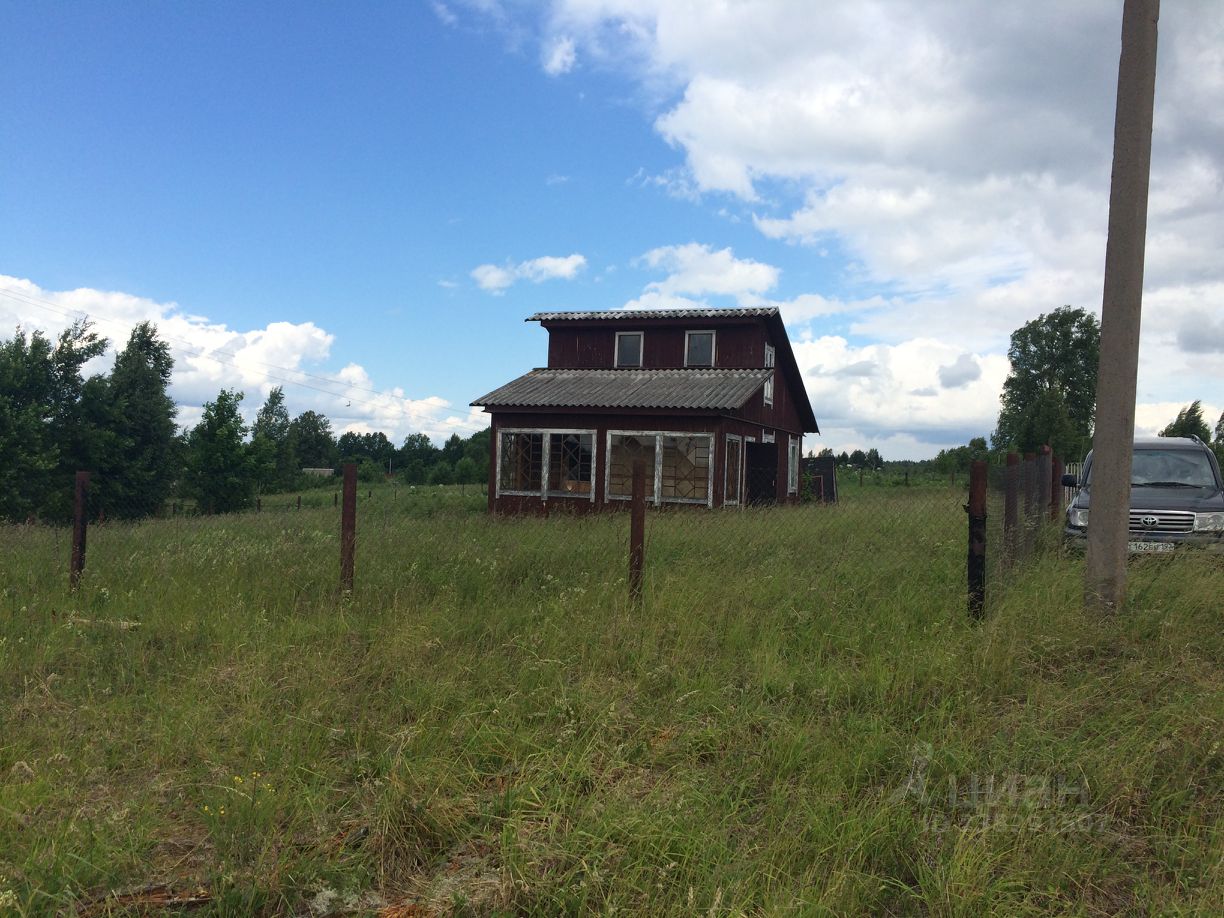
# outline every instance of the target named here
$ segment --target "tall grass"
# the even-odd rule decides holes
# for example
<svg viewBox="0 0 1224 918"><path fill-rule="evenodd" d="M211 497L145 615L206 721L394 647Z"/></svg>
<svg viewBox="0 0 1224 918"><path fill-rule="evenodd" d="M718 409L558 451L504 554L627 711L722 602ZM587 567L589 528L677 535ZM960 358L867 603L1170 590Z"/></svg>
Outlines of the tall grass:
<svg viewBox="0 0 1224 918"><path fill-rule="evenodd" d="M1224 567L1208 556L1155 559L1134 569L1131 611L1112 619L1082 613L1080 562L1051 552L1018 571L978 626L964 615L964 514L957 500L912 502L882 489L834 508L650 514L644 608L625 602L625 516L506 520L396 497L360 511L356 592L336 591L338 535L329 499L293 512L166 520L93 529L83 588L66 592L66 534L33 526L0 529L0 643L0 900L16 915L39 915L157 884L207 897L209 914L377 913L384 905L413 903L418 913L871 914L1224 914L1221 736L1224 695L1219 611Z"/></svg>

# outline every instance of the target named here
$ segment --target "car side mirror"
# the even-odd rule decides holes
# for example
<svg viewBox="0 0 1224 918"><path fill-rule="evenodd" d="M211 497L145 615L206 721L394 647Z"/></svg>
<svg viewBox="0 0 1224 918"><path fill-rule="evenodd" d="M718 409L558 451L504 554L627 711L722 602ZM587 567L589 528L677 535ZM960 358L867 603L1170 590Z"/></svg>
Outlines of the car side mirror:
<svg viewBox="0 0 1224 918"><path fill-rule="evenodd" d="M1076 475L1068 473L1061 476L1061 483L1063 487L1072 488L1078 487L1078 483Z"/></svg>

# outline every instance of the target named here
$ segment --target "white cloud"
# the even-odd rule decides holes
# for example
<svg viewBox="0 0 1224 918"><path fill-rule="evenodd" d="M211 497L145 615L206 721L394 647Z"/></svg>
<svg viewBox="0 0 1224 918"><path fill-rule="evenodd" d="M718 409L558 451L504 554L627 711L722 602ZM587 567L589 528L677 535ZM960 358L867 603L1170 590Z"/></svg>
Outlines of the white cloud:
<svg viewBox="0 0 1224 918"><path fill-rule="evenodd" d="M544 256L505 266L482 264L471 271L470 275L481 289L499 295L519 280L527 280L537 284L552 279L573 279L588 263L583 255L575 253L564 257Z"/></svg>
<svg viewBox="0 0 1224 918"><path fill-rule="evenodd" d="M74 320L87 316L111 343L109 351L86 368L87 373L106 373L113 363L115 347L122 347L134 325L145 320L156 324L160 337L169 344L175 363L170 392L179 407L177 424L189 427L198 421L202 405L225 387L246 392L243 413L251 419L273 386L284 386L288 408L295 414L310 408L328 416L337 432L365 423L398 441L411 432L423 431L436 439L457 431L466 434L487 427L487 419L465 407L458 415L446 400L436 396L411 397L400 388L379 388L363 367L352 363L333 373L321 366L329 357L336 337L313 323L272 322L261 328L238 330L186 312L175 302L163 303L121 292L81 288L69 291L46 290L26 279L0 275L0 338L8 338L18 325L55 337Z"/></svg>
<svg viewBox="0 0 1224 918"><path fill-rule="evenodd" d="M443 24L452 27L456 26L458 22L458 18L452 10L444 3L439 0L431 0L431 7L434 13Z"/></svg>
<svg viewBox="0 0 1224 918"><path fill-rule="evenodd" d="M574 40L566 35L553 39L546 49L543 59L543 69L551 76L558 76L570 72L576 64L576 53Z"/></svg>
<svg viewBox="0 0 1224 918"><path fill-rule="evenodd" d="M980 378L982 374L981 366L973 355L965 353L958 356L953 363L939 367L938 374L940 385L945 389L952 389L961 388Z"/></svg>
<svg viewBox="0 0 1224 918"><path fill-rule="evenodd" d="M774 287L778 283L779 270L774 266L750 259L737 259L730 248L714 250L708 245L690 243L654 248L640 257L639 262L651 268L660 268L671 273L664 280L651 283L647 289L664 295L689 294L695 295L712 294L740 298L755 297Z"/></svg>
<svg viewBox="0 0 1224 918"><path fill-rule="evenodd" d="M941 341L923 337L895 345L877 344L854 346L841 336L823 336L792 343L822 433L817 448L852 449L866 441L877 447L886 458L917 458L931 455L940 448L961 444L974 436L988 435L994 429L998 407L998 393L1010 367L1004 355L966 354ZM943 387L940 369L966 358L978 367L978 375L951 389ZM879 444L890 441L890 450Z"/></svg>

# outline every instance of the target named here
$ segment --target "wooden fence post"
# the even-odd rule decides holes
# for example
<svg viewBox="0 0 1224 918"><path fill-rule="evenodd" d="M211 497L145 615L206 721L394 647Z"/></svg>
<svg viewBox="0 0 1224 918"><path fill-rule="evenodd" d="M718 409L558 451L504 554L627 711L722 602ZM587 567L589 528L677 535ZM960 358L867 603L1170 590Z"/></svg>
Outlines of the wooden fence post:
<svg viewBox="0 0 1224 918"><path fill-rule="evenodd" d="M1014 452L1009 452L1006 457L1006 464L1003 525L1005 558L1008 563L1014 562L1017 556L1019 547L1019 532L1020 456Z"/></svg>
<svg viewBox="0 0 1224 918"><path fill-rule="evenodd" d="M1035 510L1035 517L1038 522L1043 520L1048 510L1052 494L1052 451L1048 445L1043 445L1040 449L1038 457L1038 504Z"/></svg>
<svg viewBox="0 0 1224 918"><path fill-rule="evenodd" d="M87 506L90 478L90 471L77 471L75 476L74 493L73 537L70 566L70 589L77 589L85 565L86 555L87 519Z"/></svg>
<svg viewBox="0 0 1224 918"><path fill-rule="evenodd" d="M968 556L967 561L968 611L971 618L982 619L984 612L986 585L986 528L987 506L987 482L988 466L984 460L976 460L971 465L968 510Z"/></svg>
<svg viewBox="0 0 1224 918"><path fill-rule="evenodd" d="M343 502L341 515L340 566L342 590L352 592L354 583L354 574L357 467L355 463L345 463L343 467Z"/></svg>
<svg viewBox="0 0 1224 918"><path fill-rule="evenodd" d="M632 479L631 520L629 554L629 593L631 601L635 606L641 606L644 558L644 534L646 493L645 480L645 462L641 459L635 459L633 464Z"/></svg>

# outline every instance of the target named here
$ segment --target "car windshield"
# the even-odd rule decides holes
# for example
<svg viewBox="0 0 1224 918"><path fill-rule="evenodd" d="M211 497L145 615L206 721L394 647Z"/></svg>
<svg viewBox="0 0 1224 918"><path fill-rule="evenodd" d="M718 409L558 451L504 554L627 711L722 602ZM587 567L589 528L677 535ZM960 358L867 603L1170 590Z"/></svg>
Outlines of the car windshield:
<svg viewBox="0 0 1224 918"><path fill-rule="evenodd" d="M1217 485L1213 470L1207 457L1203 452L1195 450L1151 449L1136 449L1133 454L1132 465L1132 487L1201 488L1215 489ZM1092 470L1090 465L1085 485L1090 484Z"/></svg>
<svg viewBox="0 0 1224 918"><path fill-rule="evenodd" d="M1174 450L1152 449L1148 450L1136 450L1133 455L1132 468L1132 486L1215 488L1216 484L1213 470L1205 453L1195 450Z"/></svg>

